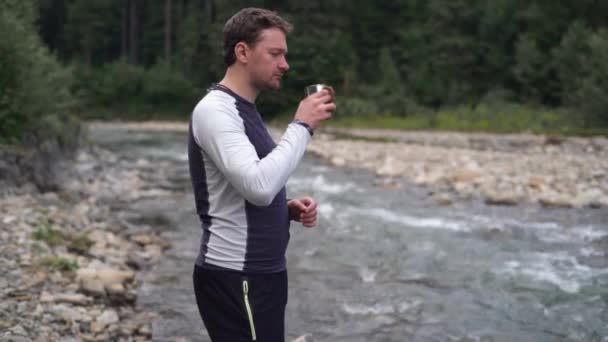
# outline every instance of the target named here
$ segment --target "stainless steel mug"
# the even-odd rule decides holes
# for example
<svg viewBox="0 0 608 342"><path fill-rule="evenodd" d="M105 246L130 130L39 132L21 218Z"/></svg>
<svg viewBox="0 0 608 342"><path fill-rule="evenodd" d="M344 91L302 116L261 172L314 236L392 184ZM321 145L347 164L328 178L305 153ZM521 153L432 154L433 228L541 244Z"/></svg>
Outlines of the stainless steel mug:
<svg viewBox="0 0 608 342"><path fill-rule="evenodd" d="M320 91L329 86L327 86L323 84L312 84L314 85L309 85L305 87L305 92L306 96L308 96L315 93Z"/></svg>
<svg viewBox="0 0 608 342"><path fill-rule="evenodd" d="M329 102L334 102L335 100L335 93L332 87L328 85L322 84L312 84L314 85L309 85L305 87L305 95L308 96L324 89L328 89L332 97L331 101Z"/></svg>

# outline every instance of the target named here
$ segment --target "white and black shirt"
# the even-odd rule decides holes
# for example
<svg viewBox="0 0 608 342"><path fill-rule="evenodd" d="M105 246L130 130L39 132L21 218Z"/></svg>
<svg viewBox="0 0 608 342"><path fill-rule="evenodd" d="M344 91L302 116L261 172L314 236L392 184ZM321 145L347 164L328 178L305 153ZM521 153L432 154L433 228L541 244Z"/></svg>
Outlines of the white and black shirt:
<svg viewBox="0 0 608 342"><path fill-rule="evenodd" d="M297 124L289 124L278 144L273 141L254 104L246 100L222 85L214 85L194 109L190 123L189 144L189 164L197 211L201 221L203 231L200 250L196 264L204 268L227 269L253 273L268 273L284 271L286 267L285 254L289 238L289 220L285 184L304 154L305 148L311 137L306 128Z"/></svg>

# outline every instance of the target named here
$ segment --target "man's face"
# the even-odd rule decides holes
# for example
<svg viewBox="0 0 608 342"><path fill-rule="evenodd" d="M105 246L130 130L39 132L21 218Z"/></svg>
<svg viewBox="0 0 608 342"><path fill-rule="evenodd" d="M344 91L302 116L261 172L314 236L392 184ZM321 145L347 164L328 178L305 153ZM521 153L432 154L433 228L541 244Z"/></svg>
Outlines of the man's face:
<svg viewBox="0 0 608 342"><path fill-rule="evenodd" d="M286 60L287 46L285 34L279 29L275 28L263 30L257 43L252 47L250 47L250 56L247 64L247 68L250 73L250 79L255 88L260 91L265 90L277 90L280 88L282 76L290 68Z"/></svg>

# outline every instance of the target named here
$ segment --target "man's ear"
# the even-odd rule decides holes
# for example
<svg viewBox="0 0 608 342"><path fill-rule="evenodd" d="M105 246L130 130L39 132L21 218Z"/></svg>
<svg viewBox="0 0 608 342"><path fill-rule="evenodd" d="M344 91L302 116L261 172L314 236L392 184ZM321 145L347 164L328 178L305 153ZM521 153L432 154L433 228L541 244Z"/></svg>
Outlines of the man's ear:
<svg viewBox="0 0 608 342"><path fill-rule="evenodd" d="M249 49L248 45L244 42L241 41L236 44L234 48L235 56L237 60L244 64L247 64L249 55Z"/></svg>

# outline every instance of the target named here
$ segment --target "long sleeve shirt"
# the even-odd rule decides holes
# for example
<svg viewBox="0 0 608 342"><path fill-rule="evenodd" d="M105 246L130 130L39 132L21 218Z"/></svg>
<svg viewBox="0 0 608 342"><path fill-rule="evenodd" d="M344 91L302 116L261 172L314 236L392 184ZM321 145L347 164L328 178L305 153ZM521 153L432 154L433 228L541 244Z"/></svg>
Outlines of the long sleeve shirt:
<svg viewBox="0 0 608 342"><path fill-rule="evenodd" d="M220 85L214 85L195 108L192 114L189 133L189 164L197 211L201 221L203 231L197 263L200 267L236 270L248 273L263 273L280 272L286 268L285 253L289 239L289 219L285 185L288 178L298 165L311 138L306 128L296 124L289 125L279 142L275 144L254 104L244 99L229 89Z"/></svg>

